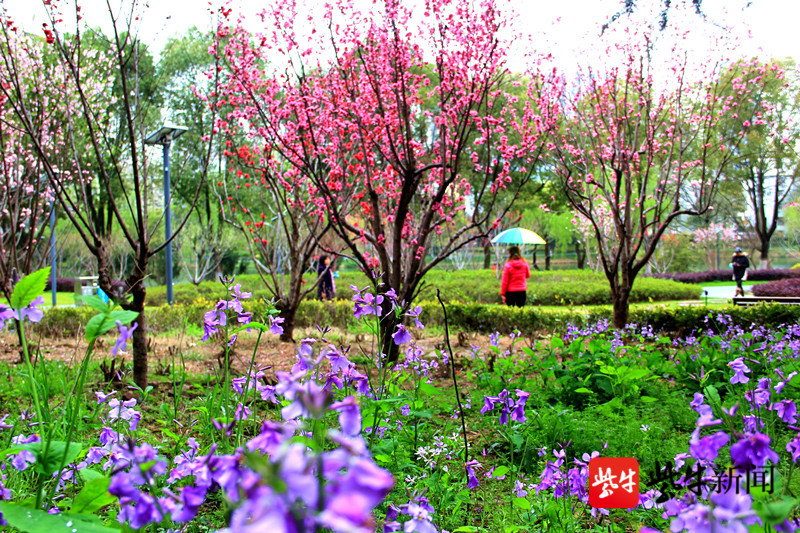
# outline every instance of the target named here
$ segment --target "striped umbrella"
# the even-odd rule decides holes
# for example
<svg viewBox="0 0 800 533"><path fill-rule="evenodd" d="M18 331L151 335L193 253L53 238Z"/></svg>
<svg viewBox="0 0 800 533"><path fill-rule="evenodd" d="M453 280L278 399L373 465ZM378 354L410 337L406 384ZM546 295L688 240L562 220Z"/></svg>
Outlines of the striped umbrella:
<svg viewBox="0 0 800 533"><path fill-rule="evenodd" d="M524 245L528 244L539 245L543 245L547 242L534 232L523 228L513 228L504 231L495 236L491 241L494 244L520 244Z"/></svg>

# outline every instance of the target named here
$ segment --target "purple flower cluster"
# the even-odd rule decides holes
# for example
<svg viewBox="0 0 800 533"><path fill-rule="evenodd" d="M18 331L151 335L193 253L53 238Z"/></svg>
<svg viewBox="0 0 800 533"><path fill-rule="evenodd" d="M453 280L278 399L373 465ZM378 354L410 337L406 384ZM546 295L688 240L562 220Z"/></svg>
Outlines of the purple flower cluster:
<svg viewBox="0 0 800 533"><path fill-rule="evenodd" d="M485 414L499 407L500 413L499 420L502 425L507 425L509 416L510 415L511 420L523 423L526 421L524 410L525 405L530 393L517 389L516 391L517 399L515 400L511 397L511 393L505 389L496 397L488 396L484 397L484 405L480 413Z"/></svg>
<svg viewBox="0 0 800 533"><path fill-rule="evenodd" d="M234 312L239 325L245 325L252 322L252 313L244 311L242 301L251 297L252 293L241 291L241 285L237 283L231 287L228 287L230 299L223 299L219 300L213 309L205 313L203 325L204 329L203 342L207 341L211 336L219 332L219 328L227 326L229 317L228 312ZM228 345L232 345L236 342L237 335L234 334L228 342ZM274 318L271 325L275 326Z"/></svg>
<svg viewBox="0 0 800 533"><path fill-rule="evenodd" d="M13 309L6 305L0 303L0 331L4 328L6 321L13 319L23 321L27 318L31 322L37 323L41 321L44 315L44 311L38 307L45 303L44 297L40 295L25 307L18 310Z"/></svg>
<svg viewBox="0 0 800 533"><path fill-rule="evenodd" d="M384 533L393 533L401 531L400 517L405 517L406 519L402 526L403 533L438 533L438 530L434 524L431 517L435 512L434 508L424 496L417 496L407 503L398 507L393 504L390 504L387 512L383 530Z"/></svg>

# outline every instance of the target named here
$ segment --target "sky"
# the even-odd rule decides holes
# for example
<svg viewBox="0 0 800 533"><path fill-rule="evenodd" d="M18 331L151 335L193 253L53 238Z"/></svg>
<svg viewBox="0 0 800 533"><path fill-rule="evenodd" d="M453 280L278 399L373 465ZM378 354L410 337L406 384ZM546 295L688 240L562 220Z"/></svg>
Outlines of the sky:
<svg viewBox="0 0 800 533"><path fill-rule="evenodd" d="M703 0L703 8L709 20L730 27L746 41L752 52L767 57L792 57L796 60L800 59L800 41L796 28L800 13L800 3L792 0ZM619 10L620 1L616 0L510 0L519 15L519 30L540 40L546 34L552 45L565 53L592 38L597 32L597 26ZM140 37L156 55L163 49L169 37L180 35L193 25L203 29L212 27L212 4L207 0L150 0L141 3ZM41 24L47 20L39 0L0 0L2 4L22 28L41 34ZM106 29L110 28L106 0L80 0L82 11L88 23ZM245 13L256 13L272 0L234 0ZM120 12L122 6L129 5L130 0L107 0L115 11ZM318 6L324 0L305 0L309 7ZM75 0L61 0L60 4L67 6ZM218 5L218 0L212 0L213 5ZM649 0L638 0L643 4ZM297 0L300 6L303 0Z"/></svg>

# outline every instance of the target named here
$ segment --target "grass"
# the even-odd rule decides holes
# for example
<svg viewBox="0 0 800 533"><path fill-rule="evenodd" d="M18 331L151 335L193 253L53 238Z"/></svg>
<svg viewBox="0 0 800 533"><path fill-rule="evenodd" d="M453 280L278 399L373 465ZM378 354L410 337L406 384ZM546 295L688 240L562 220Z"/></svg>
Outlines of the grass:
<svg viewBox="0 0 800 533"><path fill-rule="evenodd" d="M57 306L74 306L75 302L74 293L56 292L56 298ZM45 307L50 307L52 300L52 295L49 291L43 293ZM8 301L5 297L0 297L0 304L8 305Z"/></svg>

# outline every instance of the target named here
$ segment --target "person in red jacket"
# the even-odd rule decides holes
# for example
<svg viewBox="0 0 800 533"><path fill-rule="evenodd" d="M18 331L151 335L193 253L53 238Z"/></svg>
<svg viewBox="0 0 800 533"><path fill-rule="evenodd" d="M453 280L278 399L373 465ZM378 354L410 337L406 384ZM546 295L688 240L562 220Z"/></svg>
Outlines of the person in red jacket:
<svg viewBox="0 0 800 533"><path fill-rule="evenodd" d="M508 251L509 253L509 259L503 269L501 292L503 303L507 305L521 307L525 305L527 294L527 284L526 280L530 277L530 270L526 261L522 258L519 247L515 246L511 246Z"/></svg>

